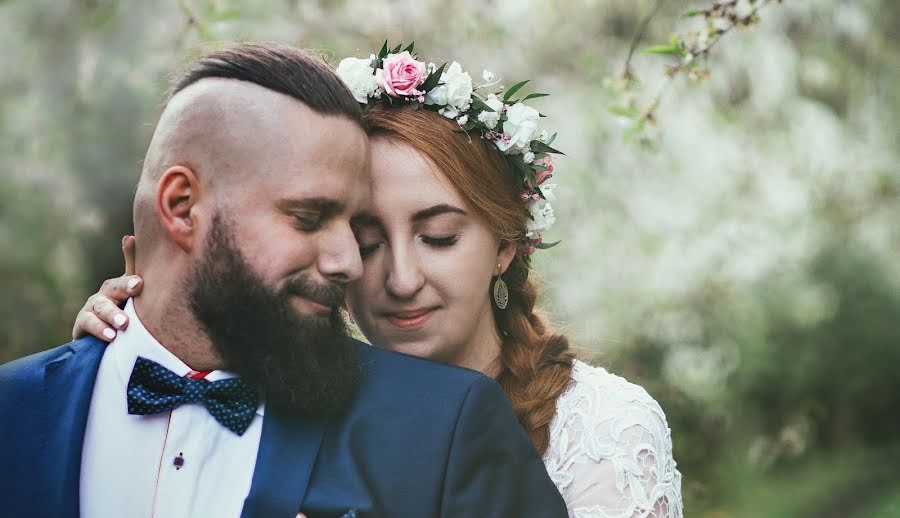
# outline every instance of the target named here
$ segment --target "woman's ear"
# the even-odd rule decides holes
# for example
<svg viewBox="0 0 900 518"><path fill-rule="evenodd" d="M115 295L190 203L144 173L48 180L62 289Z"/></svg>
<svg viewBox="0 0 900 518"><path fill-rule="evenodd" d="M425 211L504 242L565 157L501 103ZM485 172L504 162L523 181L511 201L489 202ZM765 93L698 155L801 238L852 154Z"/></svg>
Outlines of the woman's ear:
<svg viewBox="0 0 900 518"><path fill-rule="evenodd" d="M501 241L498 250L496 263L500 265L500 272L501 274L505 272L514 258L517 251L517 248L515 244L509 241Z"/></svg>
<svg viewBox="0 0 900 518"><path fill-rule="evenodd" d="M200 195L200 183L193 171L187 167L179 165L171 167L163 174L158 183L156 193L156 208L163 230L176 244L186 252L190 252L194 246L194 242L197 237L197 205Z"/></svg>

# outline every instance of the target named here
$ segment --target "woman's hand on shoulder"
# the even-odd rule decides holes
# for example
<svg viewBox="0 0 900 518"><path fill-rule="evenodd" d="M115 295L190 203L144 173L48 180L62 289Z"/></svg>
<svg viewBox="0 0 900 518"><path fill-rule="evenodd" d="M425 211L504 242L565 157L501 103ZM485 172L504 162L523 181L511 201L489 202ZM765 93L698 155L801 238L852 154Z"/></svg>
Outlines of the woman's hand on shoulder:
<svg viewBox="0 0 900 518"><path fill-rule="evenodd" d="M112 341L116 335L116 329L123 330L128 327L128 317L120 308L129 298L139 294L143 288L142 279L134 274L135 236L124 236L122 243L123 254L125 259L125 272L122 276L104 281L98 292L89 297L77 315L72 333L73 339L91 335L108 342Z"/></svg>

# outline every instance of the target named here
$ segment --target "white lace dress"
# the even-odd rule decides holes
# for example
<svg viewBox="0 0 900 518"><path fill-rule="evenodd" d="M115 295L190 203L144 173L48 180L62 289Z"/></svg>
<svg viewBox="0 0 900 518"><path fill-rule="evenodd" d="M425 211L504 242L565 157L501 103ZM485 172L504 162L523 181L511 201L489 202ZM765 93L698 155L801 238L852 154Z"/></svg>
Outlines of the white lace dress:
<svg viewBox="0 0 900 518"><path fill-rule="evenodd" d="M604 370L576 360L572 373L573 383L557 401L557 411L550 426L550 442L544 461L549 473L565 500L572 518L629 518L634 517L681 518L683 513L681 494L681 476L673 459L671 434L664 414L658 403L642 388Z"/></svg>

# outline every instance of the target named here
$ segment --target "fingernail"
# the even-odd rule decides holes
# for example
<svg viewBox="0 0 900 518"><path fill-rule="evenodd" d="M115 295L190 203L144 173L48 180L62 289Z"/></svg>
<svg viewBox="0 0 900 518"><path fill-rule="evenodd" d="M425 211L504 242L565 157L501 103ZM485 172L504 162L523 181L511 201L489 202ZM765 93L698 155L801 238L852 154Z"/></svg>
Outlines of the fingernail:
<svg viewBox="0 0 900 518"><path fill-rule="evenodd" d="M128 290L131 290L135 288L139 282L139 278L133 277L132 278L128 280L126 285Z"/></svg>
<svg viewBox="0 0 900 518"><path fill-rule="evenodd" d="M125 245L125 242L128 236L126 235L122 237L122 242L121 242L123 249Z"/></svg>
<svg viewBox="0 0 900 518"><path fill-rule="evenodd" d="M103 331L103 335L107 338L111 340L115 338L116 334L114 330L110 328L105 328Z"/></svg>
<svg viewBox="0 0 900 518"><path fill-rule="evenodd" d="M126 320L126 316L123 314L116 314L114 317L114 322L116 326L120 328L125 324Z"/></svg>

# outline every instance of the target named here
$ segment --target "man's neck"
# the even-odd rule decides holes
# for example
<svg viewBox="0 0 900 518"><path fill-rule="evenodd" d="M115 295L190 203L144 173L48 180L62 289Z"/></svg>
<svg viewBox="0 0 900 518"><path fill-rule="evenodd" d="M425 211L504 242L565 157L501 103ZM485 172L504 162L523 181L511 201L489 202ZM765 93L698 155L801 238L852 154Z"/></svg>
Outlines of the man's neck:
<svg viewBox="0 0 900 518"><path fill-rule="evenodd" d="M160 289L161 282L155 284L147 283L140 296L134 298L134 309L147 331L166 349L195 371L210 371L224 368L221 358L216 354L210 339L194 316L187 304L186 296L182 293L176 293L170 290Z"/></svg>

